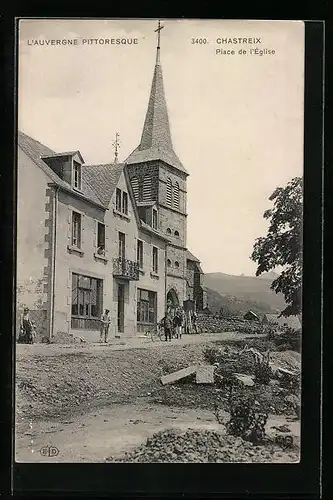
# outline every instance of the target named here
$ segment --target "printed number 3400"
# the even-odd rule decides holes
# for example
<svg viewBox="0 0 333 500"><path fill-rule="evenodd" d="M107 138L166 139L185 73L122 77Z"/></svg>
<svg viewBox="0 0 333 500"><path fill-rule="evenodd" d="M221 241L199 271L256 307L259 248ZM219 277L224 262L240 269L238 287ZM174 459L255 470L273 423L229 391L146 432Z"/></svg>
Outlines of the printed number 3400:
<svg viewBox="0 0 333 500"><path fill-rule="evenodd" d="M191 38L191 44L206 44L208 43L206 38Z"/></svg>

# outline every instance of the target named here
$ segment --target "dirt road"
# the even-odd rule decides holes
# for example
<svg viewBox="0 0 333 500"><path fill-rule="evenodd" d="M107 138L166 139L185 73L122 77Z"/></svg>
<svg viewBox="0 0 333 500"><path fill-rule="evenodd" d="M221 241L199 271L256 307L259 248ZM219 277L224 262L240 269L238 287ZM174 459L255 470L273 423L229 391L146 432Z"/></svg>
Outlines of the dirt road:
<svg viewBox="0 0 333 500"><path fill-rule="evenodd" d="M159 349L167 348L172 345L179 346L201 344L212 342L230 340L240 340L248 338L253 338L253 335L242 334L235 332L220 332L222 333L182 335L182 339L172 339L170 343L156 339L153 341L150 337L146 338L137 337L124 339L112 339L108 344L100 343L60 344L36 344L32 345L24 344L16 344L16 356L18 360L32 355L49 356L53 356L61 354L80 353L94 353L94 354L132 349L146 349L155 348ZM256 338L264 337L264 335L256 335Z"/></svg>
<svg viewBox="0 0 333 500"><path fill-rule="evenodd" d="M57 422L47 421L41 421L25 425L25 430L16 437L16 461L23 462L102 462L111 455L117 457L141 444L155 433L165 429L175 428L181 430L200 429L220 430L224 427L217 423L211 411L199 409L179 408L171 408L146 402L141 402L137 404L116 405L90 412L74 420L63 419ZM293 435L299 438L299 422L288 422L285 417L270 416L267 426L267 435L273 432L272 427L284 424L288 425ZM273 460L284 462L296 461L289 454L282 451ZM229 418L226 412L223 417Z"/></svg>

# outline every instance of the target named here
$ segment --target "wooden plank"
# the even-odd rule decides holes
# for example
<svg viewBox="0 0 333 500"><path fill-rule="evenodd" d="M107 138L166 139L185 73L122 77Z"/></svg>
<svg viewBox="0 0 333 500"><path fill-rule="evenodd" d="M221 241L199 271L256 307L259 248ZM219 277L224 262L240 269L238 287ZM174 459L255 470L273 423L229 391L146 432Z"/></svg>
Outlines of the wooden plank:
<svg viewBox="0 0 333 500"><path fill-rule="evenodd" d="M161 377L161 382L163 385L171 383L186 377L195 373L197 369L197 366L191 366L186 368L185 368L167 375Z"/></svg>

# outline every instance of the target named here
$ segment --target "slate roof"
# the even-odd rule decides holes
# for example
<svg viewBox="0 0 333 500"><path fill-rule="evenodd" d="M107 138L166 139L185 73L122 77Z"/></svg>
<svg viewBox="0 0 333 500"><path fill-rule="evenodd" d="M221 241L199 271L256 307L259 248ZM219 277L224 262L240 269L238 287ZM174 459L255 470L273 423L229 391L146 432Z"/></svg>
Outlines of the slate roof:
<svg viewBox="0 0 333 500"><path fill-rule="evenodd" d="M258 320L260 320L260 318L256 313L251 310L247 311L244 315L244 319L245 318L250 316Z"/></svg>
<svg viewBox="0 0 333 500"><path fill-rule="evenodd" d="M199 263L200 263L200 260L196 257L188 250L186 252L186 259L189 260Z"/></svg>
<svg viewBox="0 0 333 500"><path fill-rule="evenodd" d="M157 160L161 160L186 174L187 172L173 149L169 120L165 96L162 69L159 59L157 57L153 78L148 106L142 133L140 144L129 156L126 160L126 163L131 164Z"/></svg>
<svg viewBox="0 0 333 500"><path fill-rule="evenodd" d="M84 163L84 160L79 150L75 150L77 151L71 151L58 153L54 153L50 155L44 155L43 158L61 157L73 156L77 153L80 157L82 162Z"/></svg>
<svg viewBox="0 0 333 500"><path fill-rule="evenodd" d="M38 141L19 131L18 134L18 145L29 157L37 165L47 174L51 181L67 191L69 191L75 195L91 201L97 205L102 206L102 203L100 199L88 183L84 173L85 166L82 169L82 194L81 194L74 190L70 184L64 181L43 161L41 157L52 156L57 154L52 150Z"/></svg>
<svg viewBox="0 0 333 500"><path fill-rule="evenodd" d="M142 220L140 218L141 229L142 229L151 233L155 235L161 239L167 242L171 241L168 238L158 231L154 229L149 225Z"/></svg>
<svg viewBox="0 0 333 500"><path fill-rule="evenodd" d="M124 167L122 163L116 164L86 165L82 169L82 173L86 181L90 186L93 191L97 194L101 202L104 206L108 207L112 196L120 177Z"/></svg>
<svg viewBox="0 0 333 500"><path fill-rule="evenodd" d="M18 145L31 159L36 164L46 173L52 182L64 189L71 192L75 195L90 201L98 205L102 208L107 209L109 205L112 195L117 185L122 172L127 173L124 169L125 165L123 163L91 165L82 165L82 193L78 193L70 184L62 180L42 159L42 157L58 156L55 152L38 141L28 136L22 132L18 132ZM169 241L165 236L141 220L137 220L140 228L153 234L165 241ZM73 152L61 153L60 155L67 156L78 153L75 151ZM131 193L131 198L135 208L135 199ZM129 192L132 193L131 188L129 184Z"/></svg>

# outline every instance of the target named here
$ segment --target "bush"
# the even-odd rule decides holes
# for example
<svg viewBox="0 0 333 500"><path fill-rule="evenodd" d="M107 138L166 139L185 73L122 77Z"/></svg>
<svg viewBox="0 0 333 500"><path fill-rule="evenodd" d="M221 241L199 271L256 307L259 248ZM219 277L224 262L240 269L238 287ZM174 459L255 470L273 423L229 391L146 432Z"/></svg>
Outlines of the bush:
<svg viewBox="0 0 333 500"><path fill-rule="evenodd" d="M255 408L255 404L252 397L243 398L245 396L239 397L239 393L236 397L231 399L230 404L230 413L231 417L226 425L227 433L237 437L240 437L255 444L263 443L266 439L265 426L267 422L268 414L260 412Z"/></svg>
<svg viewBox="0 0 333 500"><path fill-rule="evenodd" d="M287 374L283 374L285 375L281 378L280 379L279 384L281 388L283 388L287 390L289 394L299 395L300 394L301 382L301 374L290 376Z"/></svg>
<svg viewBox="0 0 333 500"><path fill-rule="evenodd" d="M255 381L261 384L268 385L270 380L272 377L272 370L269 364L269 361L262 361L264 362L260 362L256 363L254 372L255 374Z"/></svg>
<svg viewBox="0 0 333 500"><path fill-rule="evenodd" d="M215 347L206 347L203 352L204 358L206 361L212 365L217 362L221 354L219 349Z"/></svg>
<svg viewBox="0 0 333 500"><path fill-rule="evenodd" d="M301 351L301 330L295 330L289 327L283 327L280 331L276 332L270 332L267 338L273 342L277 348L277 350L293 350L299 352Z"/></svg>

